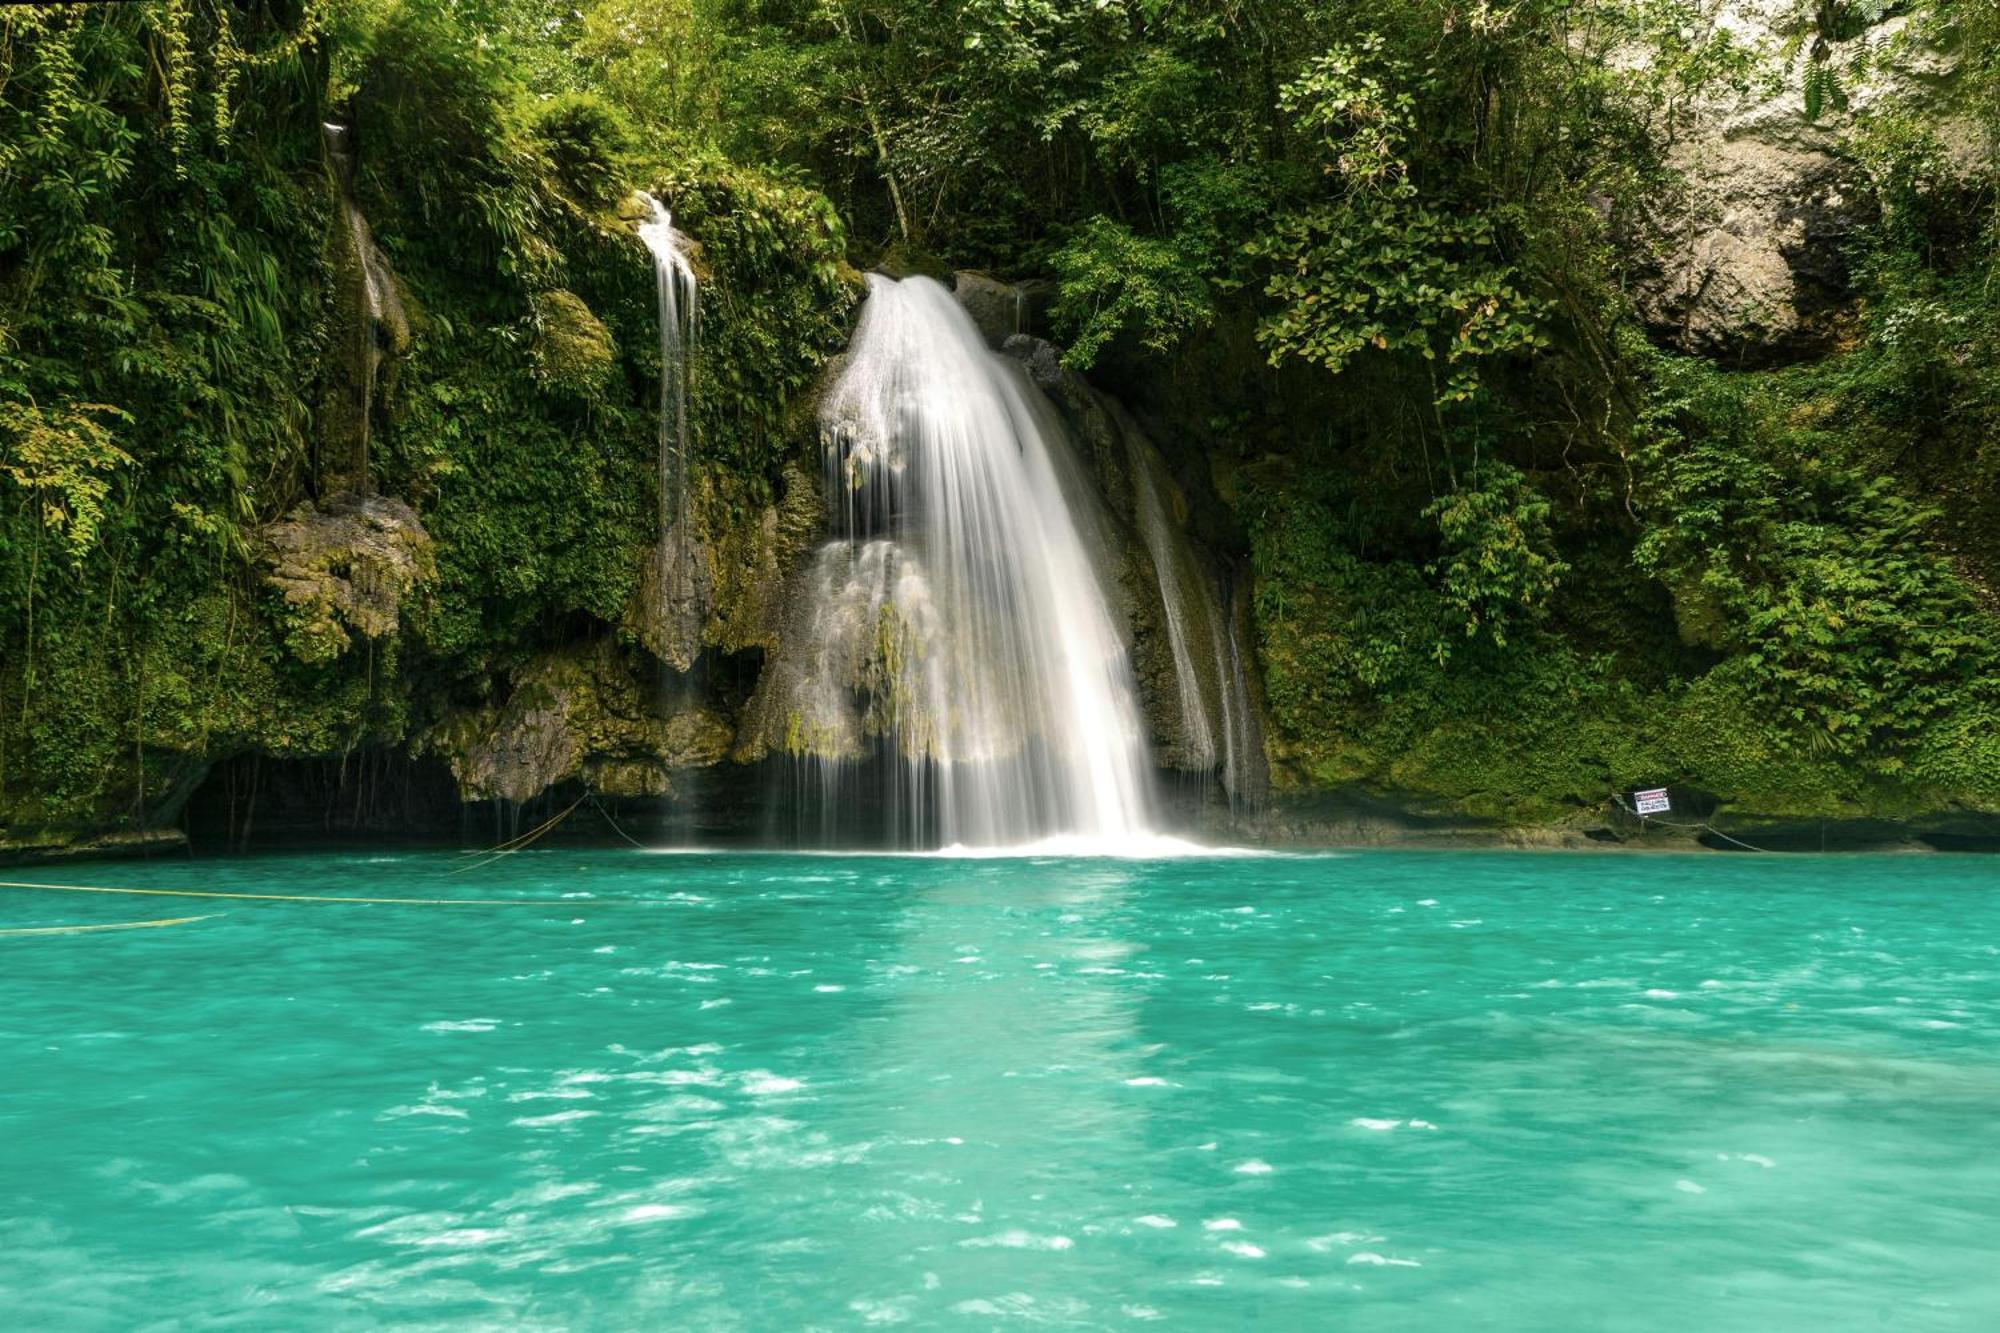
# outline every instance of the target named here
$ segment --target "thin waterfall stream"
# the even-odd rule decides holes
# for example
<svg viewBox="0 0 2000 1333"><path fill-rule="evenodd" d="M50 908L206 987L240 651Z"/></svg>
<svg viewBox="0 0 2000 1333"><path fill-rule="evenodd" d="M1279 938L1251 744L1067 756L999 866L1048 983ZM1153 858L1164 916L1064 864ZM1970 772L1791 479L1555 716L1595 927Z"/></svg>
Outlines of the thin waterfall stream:
<svg viewBox="0 0 2000 1333"><path fill-rule="evenodd" d="M699 281L687 254L686 238L674 228L670 211L653 195L643 194L652 218L638 227L639 236L653 256L658 294L660 350L660 401L658 431L659 526L662 543L679 543L675 557L684 556L688 539L688 486L691 455L688 398L692 361L699 339ZM689 578L688 562L680 557L671 560L674 574L683 582ZM685 591L684 587L665 588L671 594Z"/></svg>
<svg viewBox="0 0 2000 1333"><path fill-rule="evenodd" d="M652 257L656 276L660 352L657 471L659 514L653 595L658 598L658 623L666 629L660 644L669 667L662 690L662 711L670 718L690 707L697 697L690 674L699 656L701 616L697 593L695 544L689 498L693 453L688 400L700 334L700 282L688 254L688 238L673 226L671 213L659 199L641 192L651 217L637 228ZM674 776L679 798L667 837L674 843L689 843L696 808L693 771L684 769Z"/></svg>

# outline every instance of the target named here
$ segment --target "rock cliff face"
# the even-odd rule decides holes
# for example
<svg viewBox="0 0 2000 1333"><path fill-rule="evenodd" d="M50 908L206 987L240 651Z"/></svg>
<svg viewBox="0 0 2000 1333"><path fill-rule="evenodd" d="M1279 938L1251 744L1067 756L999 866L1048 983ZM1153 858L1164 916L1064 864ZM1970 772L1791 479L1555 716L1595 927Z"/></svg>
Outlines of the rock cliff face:
<svg viewBox="0 0 2000 1333"><path fill-rule="evenodd" d="M1752 365L1814 355L1834 341L1839 316L1850 298L1848 245L1877 212L1868 181L1847 140L1858 118L1894 99L1907 107L1941 106L1953 72L1950 59L1920 42L1902 17L1888 17L1847 39L1821 46L1817 59L1844 81L1846 108L1823 105L1811 116L1803 83L1815 55L1811 16L1790 0L1724 0L1715 22L1756 59L1745 91L1713 98L1696 112L1694 129L1670 152L1677 183L1655 199L1644 217L1621 218L1636 305L1657 340L1677 350ZM1968 156L1983 152L1982 136L1971 126L1940 122L1940 135L1953 151ZM1855 67L1864 51L1872 56L1864 73Z"/></svg>
<svg viewBox="0 0 2000 1333"><path fill-rule="evenodd" d="M705 648L731 653L774 648L782 621L785 581L815 541L824 521L819 481L796 464L785 467L776 496L761 501L750 495L741 479L715 470L698 473L690 506L690 533L668 532L649 552L624 625L659 660L680 673L691 670Z"/></svg>
<svg viewBox="0 0 2000 1333"><path fill-rule="evenodd" d="M504 705L450 719L431 737L431 744L449 763L463 800L526 803L559 783L581 780L592 790L611 797L673 797L675 771L711 766L726 754L734 731L720 714L696 703L667 715L659 692L645 687L633 661L610 640L544 655L520 673Z"/></svg>
<svg viewBox="0 0 2000 1333"><path fill-rule="evenodd" d="M269 583L281 594L287 610L283 626L287 646L303 662L322 662L337 657L353 645L354 635L377 641L397 632L407 600L436 576L431 540L415 512L401 500L379 496L340 499L323 509L304 504L261 533Z"/></svg>

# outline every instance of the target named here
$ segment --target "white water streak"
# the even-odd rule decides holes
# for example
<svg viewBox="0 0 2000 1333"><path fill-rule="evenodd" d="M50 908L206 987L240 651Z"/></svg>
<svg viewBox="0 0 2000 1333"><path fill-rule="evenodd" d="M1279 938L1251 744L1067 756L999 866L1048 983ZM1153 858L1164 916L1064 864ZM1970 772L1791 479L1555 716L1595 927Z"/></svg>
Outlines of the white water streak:
<svg viewBox="0 0 2000 1333"><path fill-rule="evenodd" d="M699 338L699 281L686 252L685 237L673 227L671 214L657 198L641 193L653 216L637 230L653 257L657 283L660 339L660 395L658 461L661 539L677 531L684 541L687 531L687 490L690 456L688 390L692 357Z"/></svg>

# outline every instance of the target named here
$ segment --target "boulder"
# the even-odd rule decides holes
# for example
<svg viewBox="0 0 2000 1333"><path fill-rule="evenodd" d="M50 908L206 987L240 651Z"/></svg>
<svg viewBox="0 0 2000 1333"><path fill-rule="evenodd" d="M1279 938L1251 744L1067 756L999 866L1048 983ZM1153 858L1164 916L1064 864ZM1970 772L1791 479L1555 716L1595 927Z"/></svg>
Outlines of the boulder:
<svg viewBox="0 0 2000 1333"><path fill-rule="evenodd" d="M952 290L992 348L1000 349L1011 336L1037 334L1046 325L1048 308L1054 293L1053 284L1040 280L1007 283L981 272L961 270L953 274Z"/></svg>
<svg viewBox="0 0 2000 1333"><path fill-rule="evenodd" d="M600 390L614 369L617 351L608 329L583 300L567 290L557 288L539 292L531 298L535 332L529 360L536 382L553 391L586 397Z"/></svg>
<svg viewBox="0 0 2000 1333"><path fill-rule="evenodd" d="M657 692L644 686L614 643L606 642L544 654L519 674L504 705L450 718L429 740L449 763L463 800L529 801L561 782L582 779L592 790L608 796L671 796L674 770L711 766L724 757L733 735L726 721L699 705L664 717Z"/></svg>
<svg viewBox="0 0 2000 1333"><path fill-rule="evenodd" d="M348 497L323 508L302 504L283 519L260 530L259 541L268 583L279 591L287 608L280 625L288 649L303 662L321 662L336 658L352 645L354 633L374 641L396 633L407 598L437 577L432 541L415 512L403 501L387 496Z"/></svg>
<svg viewBox="0 0 2000 1333"><path fill-rule="evenodd" d="M1832 67L1847 70L1849 54L1864 45L1878 56L1868 75L1848 89L1848 108L1808 117L1802 84L1812 35L1801 31L1811 15L1791 0L1725 0L1715 20L1738 44L1756 53L1758 69L1745 90L1711 98L1667 157L1678 183L1649 201L1640 214L1616 219L1636 308L1655 340L1676 350L1749 364L1766 364L1816 354L1832 342L1837 316L1852 300L1847 255L1852 237L1878 215L1868 181L1844 143L1857 115L1884 104L1940 110L1939 134L1960 157L1983 152L1984 136L1942 118L1952 61L1906 32L1908 18L1890 17L1826 53Z"/></svg>
<svg viewBox="0 0 2000 1333"><path fill-rule="evenodd" d="M953 275L952 291L991 346L997 349L1011 336L1026 332L1025 294L1019 288L979 272L959 271Z"/></svg>

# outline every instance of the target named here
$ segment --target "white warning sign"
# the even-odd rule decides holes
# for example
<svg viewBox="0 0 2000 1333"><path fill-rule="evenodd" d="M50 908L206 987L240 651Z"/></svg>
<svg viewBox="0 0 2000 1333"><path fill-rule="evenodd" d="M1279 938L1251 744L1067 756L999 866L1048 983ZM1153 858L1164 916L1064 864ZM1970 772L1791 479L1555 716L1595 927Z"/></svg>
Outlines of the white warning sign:
<svg viewBox="0 0 2000 1333"><path fill-rule="evenodd" d="M1667 789L1663 788L1634 792L1634 810L1638 815L1645 816L1668 813L1672 809Z"/></svg>

